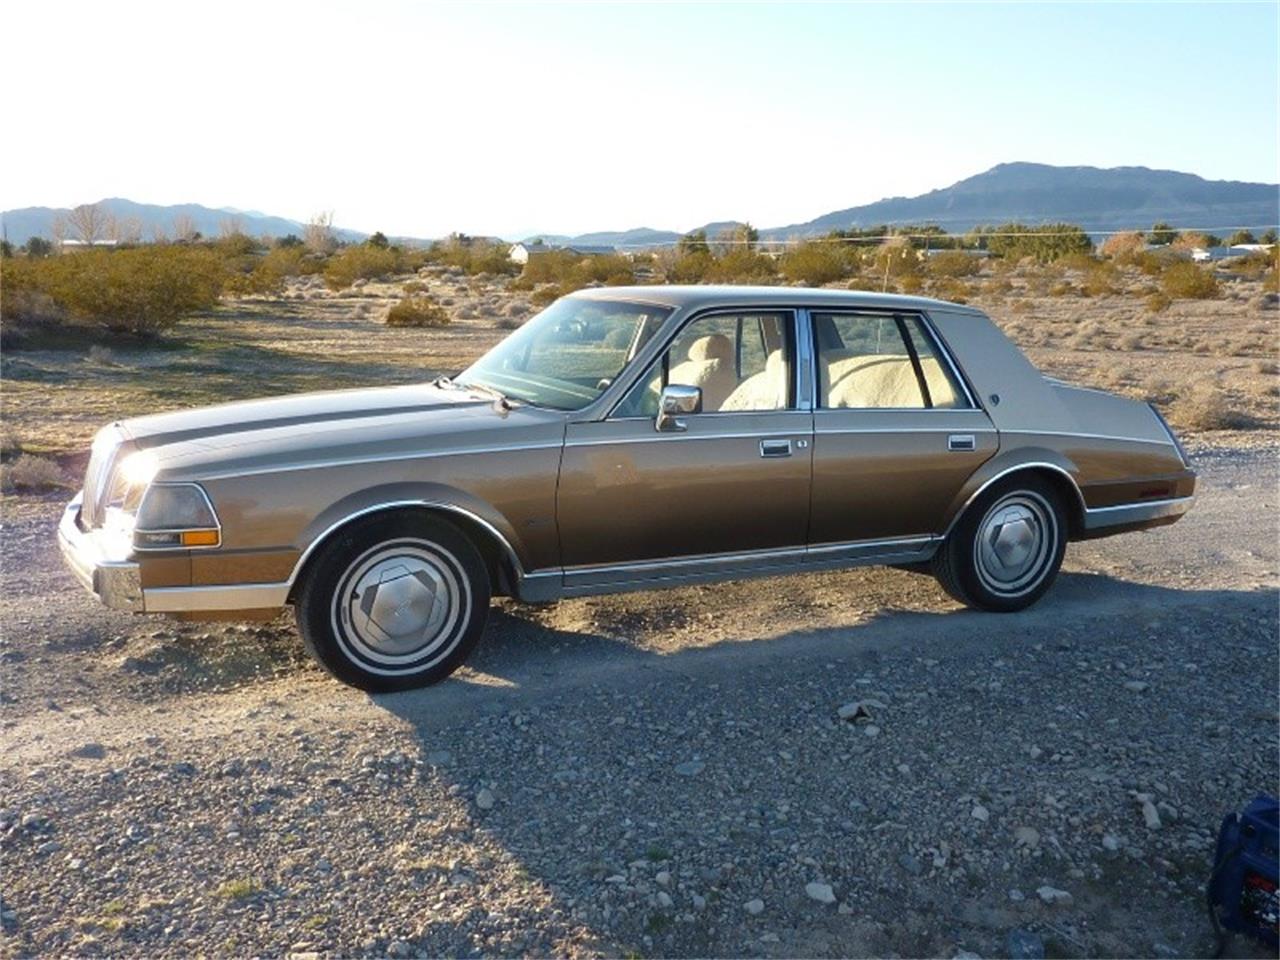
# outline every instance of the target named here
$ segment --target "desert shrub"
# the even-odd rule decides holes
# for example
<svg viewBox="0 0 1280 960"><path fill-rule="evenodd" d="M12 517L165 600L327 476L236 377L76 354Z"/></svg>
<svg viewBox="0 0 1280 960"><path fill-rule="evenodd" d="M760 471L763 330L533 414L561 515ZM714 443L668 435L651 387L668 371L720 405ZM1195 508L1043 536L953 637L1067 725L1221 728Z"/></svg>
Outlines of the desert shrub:
<svg viewBox="0 0 1280 960"><path fill-rule="evenodd" d="M874 270L877 275L893 277L918 276L922 270L921 260L916 250L911 247L908 242L902 239L893 239L885 242L877 249L874 260Z"/></svg>
<svg viewBox="0 0 1280 960"><path fill-rule="evenodd" d="M451 324L451 319L447 311L430 298L425 296L410 296L396 303L389 311L385 321L388 326L397 327L442 327Z"/></svg>
<svg viewBox="0 0 1280 960"><path fill-rule="evenodd" d="M537 306L544 306L553 302L561 297L563 293L557 285L552 284L541 286L534 290L530 296L530 301Z"/></svg>
<svg viewBox="0 0 1280 960"><path fill-rule="evenodd" d="M410 296L415 294L424 293L429 289L427 284L418 280L412 280L403 284L401 288L404 294Z"/></svg>
<svg viewBox="0 0 1280 960"><path fill-rule="evenodd" d="M1079 292L1076 287L1068 281L1064 280L1059 280L1051 285L1048 290L1048 295L1055 298L1075 295Z"/></svg>
<svg viewBox="0 0 1280 960"><path fill-rule="evenodd" d="M1233 408L1220 389L1210 384L1201 383L1194 386L1187 392L1177 398L1170 408L1170 419L1178 426L1189 429L1207 431L1241 429L1247 429L1253 425L1252 419L1246 414Z"/></svg>
<svg viewBox="0 0 1280 960"><path fill-rule="evenodd" d="M1263 290L1272 293L1280 292L1280 270L1274 266L1263 276Z"/></svg>
<svg viewBox="0 0 1280 960"><path fill-rule="evenodd" d="M973 290L970 285L960 278L952 277L945 277L934 282L931 289L931 294L937 298L958 303L966 303L973 297Z"/></svg>
<svg viewBox="0 0 1280 960"><path fill-rule="evenodd" d="M804 242L787 251L779 260L778 267L783 276L790 281L803 283L810 286L819 286L845 278L853 271L841 244Z"/></svg>
<svg viewBox="0 0 1280 960"><path fill-rule="evenodd" d="M706 278L715 282L736 283L771 283L777 279L777 265L773 258L745 246L737 246L730 249L722 256L714 259Z"/></svg>
<svg viewBox="0 0 1280 960"><path fill-rule="evenodd" d="M396 272L399 268L399 258L395 250L361 244L345 247L329 259L324 271L325 284L335 290L347 288L360 279L379 279Z"/></svg>
<svg viewBox="0 0 1280 960"><path fill-rule="evenodd" d="M192 313L215 306L228 276L224 260L208 247L189 245L159 245L116 250L92 249L47 258L10 260L5 267L4 314L8 322L23 324L73 324L101 328L115 333L154 334Z"/></svg>
<svg viewBox="0 0 1280 960"><path fill-rule="evenodd" d="M470 275L489 274L510 276L520 272L520 265L510 260L510 247L505 244L479 241L460 236L433 244L429 250L413 251L413 256L420 259L420 263L433 262L455 267Z"/></svg>
<svg viewBox="0 0 1280 960"><path fill-rule="evenodd" d="M1090 259L1082 283L1082 289L1084 294L1091 297L1114 294L1118 292L1121 279L1120 270L1111 262Z"/></svg>
<svg viewBox="0 0 1280 960"><path fill-rule="evenodd" d="M624 285L633 283L635 279L631 261L618 254L585 256L566 250L553 250L531 256L518 279L512 282L511 286L516 289L528 290L542 284L555 284L566 292L594 284Z"/></svg>
<svg viewBox="0 0 1280 960"><path fill-rule="evenodd" d="M1180 262L1169 265L1164 271L1161 280L1162 291L1172 299L1211 299L1219 294L1219 285L1213 274L1192 263Z"/></svg>
<svg viewBox="0 0 1280 960"><path fill-rule="evenodd" d="M22 454L3 466L3 471L0 475L0 485L7 491L37 491L53 489L63 486L62 474L57 464L50 460L29 454Z"/></svg>
<svg viewBox="0 0 1280 960"><path fill-rule="evenodd" d="M1071 253L1090 253L1093 248L1092 242L1086 232L1078 225L1066 223L1056 223L1032 226L1012 222L989 228L979 228L974 232L995 257L1019 260L1028 256L1041 263L1051 263Z"/></svg>
<svg viewBox="0 0 1280 960"><path fill-rule="evenodd" d="M1111 235L1102 245L1099 250L1101 255L1117 263L1125 264L1134 262L1136 257L1145 250L1145 241L1139 232L1126 232Z"/></svg>
<svg viewBox="0 0 1280 960"><path fill-rule="evenodd" d="M1274 249L1270 251L1256 251L1242 256L1229 258L1222 265L1224 269L1244 277L1255 279L1265 276L1270 269L1274 269L1280 261L1280 250Z"/></svg>
<svg viewBox="0 0 1280 960"><path fill-rule="evenodd" d="M1149 294L1145 299L1145 304L1148 311L1152 313L1160 313L1167 309L1172 303L1171 299L1164 293L1160 291L1156 291Z"/></svg>
<svg viewBox="0 0 1280 960"><path fill-rule="evenodd" d="M924 288L924 282L923 278L915 274L911 274L900 277L897 283L897 291L906 294L917 294Z"/></svg>
<svg viewBox="0 0 1280 960"><path fill-rule="evenodd" d="M974 276L980 272L981 266L977 258L959 250L947 250L932 255L926 261L926 270L932 276L937 277L956 278Z"/></svg>
<svg viewBox="0 0 1280 960"><path fill-rule="evenodd" d="M498 319L495 323L496 328L502 330L515 330L524 324L524 319L517 317L507 316Z"/></svg>
<svg viewBox="0 0 1280 960"><path fill-rule="evenodd" d="M714 259L709 252L700 251L689 253L681 252L665 266L665 276L668 281L678 283L696 283L701 282L707 278L714 264Z"/></svg>

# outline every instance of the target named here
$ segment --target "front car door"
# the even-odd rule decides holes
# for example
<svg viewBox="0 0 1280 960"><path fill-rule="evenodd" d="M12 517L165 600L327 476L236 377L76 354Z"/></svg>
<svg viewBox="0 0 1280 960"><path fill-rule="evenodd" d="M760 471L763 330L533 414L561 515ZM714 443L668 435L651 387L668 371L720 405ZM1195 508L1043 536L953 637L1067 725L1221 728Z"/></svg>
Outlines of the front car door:
<svg viewBox="0 0 1280 960"><path fill-rule="evenodd" d="M814 469L810 546L815 559L825 552L871 555L926 549L934 536L942 534L944 516L955 495L978 466L998 450L998 433L973 397L922 313L858 310L813 310L808 313L816 370Z"/></svg>
<svg viewBox="0 0 1280 960"><path fill-rule="evenodd" d="M768 310L706 312L685 323L610 415L603 420L568 424L556 506L567 593L644 580L676 580L801 562L808 530L813 414L798 406L797 317L793 310ZM682 417L674 429L658 431L655 420L660 390L669 383L698 387L702 393L702 411Z"/></svg>

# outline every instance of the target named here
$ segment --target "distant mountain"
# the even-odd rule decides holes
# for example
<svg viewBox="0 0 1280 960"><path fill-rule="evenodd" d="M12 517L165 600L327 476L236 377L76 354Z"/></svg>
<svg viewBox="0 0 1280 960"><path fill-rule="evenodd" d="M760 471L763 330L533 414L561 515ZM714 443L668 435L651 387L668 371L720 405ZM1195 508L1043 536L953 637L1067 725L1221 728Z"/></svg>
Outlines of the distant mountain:
<svg viewBox="0 0 1280 960"><path fill-rule="evenodd" d="M143 239L150 239L157 227L171 237L175 232L175 223L188 218L194 229L206 237L217 237L225 225L236 224L243 233L253 236L281 237L289 234L302 235L305 225L298 221L228 208L215 209L196 204L160 205L139 203L121 198L110 198L99 201L98 206L122 225L132 221L140 225ZM15 245L21 245L33 236L53 239L55 219L71 212L65 208L31 207L0 212L5 237ZM335 235L344 240L361 240L369 235L357 231L335 228Z"/></svg>
<svg viewBox="0 0 1280 960"><path fill-rule="evenodd" d="M1079 224L1090 231L1148 227L1161 220L1180 228L1272 227L1280 221L1280 185L1206 180L1196 175L1141 167L1063 167L1023 162L1003 164L944 188L915 197L896 197L828 213L809 221L759 230L762 240L821 235L835 229L908 224L937 224L952 232L1012 221L1027 223L1063 221ZM302 233L305 225L297 221L229 208L214 209L194 204L160 206L110 198L99 203L120 222L135 220L142 225L143 238L150 239L154 225L172 235L175 219L186 216L204 236L217 236L228 221L236 221L243 233L275 237ZM670 244L689 232L642 227L619 231L600 231L574 236L539 234L546 243L608 246L631 249ZM34 235L52 238L54 218L69 211L35 207L0 212L7 239L18 246ZM705 231L710 239L741 224L723 220L692 229ZM340 239L358 241L368 236L356 230L334 229ZM408 242L422 242L406 237L393 239Z"/></svg>
<svg viewBox="0 0 1280 960"><path fill-rule="evenodd" d="M763 238L775 239L822 234L832 230L888 224L937 224L955 233L980 225L1019 221L1025 223L1064 221L1078 224L1091 231L1145 227L1162 220L1183 228L1209 228L1274 226L1280 219L1280 185L1231 181L1209 181L1191 174L1137 167L1101 168L1083 166L1061 167L1030 163L1007 163L939 190L911 198L897 197L829 213L805 222L760 231Z"/></svg>

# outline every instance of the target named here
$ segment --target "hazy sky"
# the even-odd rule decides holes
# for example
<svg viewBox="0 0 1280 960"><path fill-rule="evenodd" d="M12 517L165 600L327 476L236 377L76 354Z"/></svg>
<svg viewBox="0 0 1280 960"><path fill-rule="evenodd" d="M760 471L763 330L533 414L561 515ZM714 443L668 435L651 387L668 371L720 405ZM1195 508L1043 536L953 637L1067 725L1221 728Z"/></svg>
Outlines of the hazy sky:
<svg viewBox="0 0 1280 960"><path fill-rule="evenodd" d="M576 232L644 226L682 230L713 219L744 219L770 227L893 195L915 195L1010 160L1171 168L1214 178L1277 181L1278 3L699 5L332 3L60 2L8 4L4 15L5 143L0 169L0 208L73 205L115 195L145 202L231 206L301 219L331 209L339 226L397 234Z"/></svg>

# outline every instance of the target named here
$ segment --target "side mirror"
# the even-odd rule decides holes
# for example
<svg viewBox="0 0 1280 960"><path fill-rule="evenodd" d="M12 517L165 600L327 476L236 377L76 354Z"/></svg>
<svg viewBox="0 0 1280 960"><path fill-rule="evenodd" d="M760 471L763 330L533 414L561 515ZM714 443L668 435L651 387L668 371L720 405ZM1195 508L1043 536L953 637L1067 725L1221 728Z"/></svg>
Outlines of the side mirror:
<svg viewBox="0 0 1280 960"><path fill-rule="evenodd" d="M659 431L685 431L688 425L682 421L680 417L701 412L702 400L702 392L699 387L677 384L668 384L660 393L659 410L654 427Z"/></svg>

